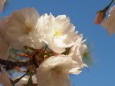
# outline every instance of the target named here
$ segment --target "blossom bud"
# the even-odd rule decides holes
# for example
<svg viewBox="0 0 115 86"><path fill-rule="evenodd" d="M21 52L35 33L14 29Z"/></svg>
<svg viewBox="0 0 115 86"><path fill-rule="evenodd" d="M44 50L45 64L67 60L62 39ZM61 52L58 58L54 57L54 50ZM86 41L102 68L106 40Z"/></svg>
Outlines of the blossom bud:
<svg viewBox="0 0 115 86"><path fill-rule="evenodd" d="M101 11L100 11L98 12L97 12L94 22L96 24L101 24L104 19L106 16L105 12Z"/></svg>

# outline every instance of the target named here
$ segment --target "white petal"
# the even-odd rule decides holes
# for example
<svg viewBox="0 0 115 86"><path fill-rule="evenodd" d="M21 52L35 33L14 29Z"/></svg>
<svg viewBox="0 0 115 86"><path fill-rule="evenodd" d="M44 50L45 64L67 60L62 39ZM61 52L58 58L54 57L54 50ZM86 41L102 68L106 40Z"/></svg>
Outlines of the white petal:
<svg viewBox="0 0 115 86"><path fill-rule="evenodd" d="M109 14L113 14L111 13L115 12L115 6L112 6L109 12Z"/></svg>
<svg viewBox="0 0 115 86"><path fill-rule="evenodd" d="M12 84L11 84L9 75L6 71L5 68L4 70L2 66L1 71L2 69L2 74L0 76L0 84L1 82L3 86L12 86Z"/></svg>
<svg viewBox="0 0 115 86"><path fill-rule="evenodd" d="M82 68L85 67L86 67L86 66L82 60L82 57L84 53L87 49L87 47L84 43L84 41L82 41L83 35L79 35L76 39L74 46L70 49L70 53L69 54L74 61L78 63L77 64L76 67L71 70L70 69L70 73L75 74L76 74L76 75L80 73Z"/></svg>
<svg viewBox="0 0 115 86"><path fill-rule="evenodd" d="M22 78L16 85L17 86L23 86L23 84L27 84L28 80L29 80L29 76L26 76ZM33 77L32 75L33 84L37 84L37 79L35 75Z"/></svg>
<svg viewBox="0 0 115 86"><path fill-rule="evenodd" d="M9 51L8 53L9 47L9 46L7 42L5 40L1 35L0 33L0 58L3 59L8 59Z"/></svg>
<svg viewBox="0 0 115 86"><path fill-rule="evenodd" d="M102 22L102 26L106 29L108 30L109 34L111 34L115 33L115 6L111 7L108 18L107 18Z"/></svg>
<svg viewBox="0 0 115 86"><path fill-rule="evenodd" d="M40 66L37 70L37 79L40 86L70 86L69 71L77 65L77 64L76 62L72 62L74 61L68 56L60 55L58 56L53 56L45 60Z"/></svg>
<svg viewBox="0 0 115 86"><path fill-rule="evenodd" d="M41 22L39 26L41 29L41 35L42 39L41 40L45 42L51 50L52 50L57 53L61 53L64 52L65 49L72 46L74 43L74 41L77 35L75 31L75 26L74 28L73 24L70 23L70 19L65 16L67 15L60 15L55 18L54 16L50 14L51 15L46 15L48 14L41 16L41 19L40 17L39 22Z"/></svg>
<svg viewBox="0 0 115 86"><path fill-rule="evenodd" d="M7 0L0 0L0 12L2 12L4 5L6 1Z"/></svg>
<svg viewBox="0 0 115 86"><path fill-rule="evenodd" d="M33 8L25 8L25 9L14 11L16 12L13 12L9 19L8 26L7 34L10 40L11 40L10 45L11 46L14 48L19 49L23 47L23 46L27 46L32 47L38 49L39 49L44 46L44 43L39 41L40 37L39 33L40 33L38 29L39 29L38 26L38 21L39 15L37 11ZM20 47L16 47L16 45L18 46Z"/></svg>
<svg viewBox="0 0 115 86"><path fill-rule="evenodd" d="M115 12L114 15L111 15L106 19L102 22L102 26L106 29L107 29L110 34L111 34L115 33Z"/></svg>

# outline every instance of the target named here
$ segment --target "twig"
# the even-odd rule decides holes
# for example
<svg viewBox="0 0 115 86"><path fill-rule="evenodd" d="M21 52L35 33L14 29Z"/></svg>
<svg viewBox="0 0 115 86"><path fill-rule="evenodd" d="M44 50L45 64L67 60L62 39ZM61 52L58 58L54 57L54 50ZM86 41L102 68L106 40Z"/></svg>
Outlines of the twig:
<svg viewBox="0 0 115 86"><path fill-rule="evenodd" d="M36 61L32 60L31 60L24 62L15 62L7 60L0 59L0 64L5 65L5 67L10 68L14 68L16 66L20 66L18 67L26 66L24 67L31 65L36 65L38 63Z"/></svg>

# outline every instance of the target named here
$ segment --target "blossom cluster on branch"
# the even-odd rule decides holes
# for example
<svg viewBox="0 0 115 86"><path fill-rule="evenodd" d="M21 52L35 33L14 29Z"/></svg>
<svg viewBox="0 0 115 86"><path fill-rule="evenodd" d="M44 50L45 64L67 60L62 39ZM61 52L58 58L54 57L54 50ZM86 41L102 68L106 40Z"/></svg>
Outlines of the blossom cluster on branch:
<svg viewBox="0 0 115 86"><path fill-rule="evenodd" d="M1 72L0 77L0 83L4 86L15 86L13 85L20 86L71 86L70 80L69 78L69 74L73 74L77 75L81 72L83 67L87 67L87 65L83 62L82 58L85 51L87 51L87 47L85 43L84 44L85 40L81 40L83 39L83 35L81 33L79 36L78 31L75 30L75 26L71 23L69 18L64 15L60 15L56 17L55 18L52 14L48 15L48 14L39 15L37 11L33 8L25 8L23 9L14 11L10 16L6 17L3 18L0 23L0 61L2 74ZM9 57L9 48L12 48L20 50L24 48L26 50L30 49L28 50L32 51L28 53L22 51L22 53L18 54L15 55L20 56L23 58L28 58L28 60L24 62L14 62L10 60L9 61L8 55ZM14 80L11 78L5 69L10 66L11 67L18 66L20 72L25 72L25 75L21 76ZM26 71L22 70L20 66L24 66L26 67Z"/></svg>

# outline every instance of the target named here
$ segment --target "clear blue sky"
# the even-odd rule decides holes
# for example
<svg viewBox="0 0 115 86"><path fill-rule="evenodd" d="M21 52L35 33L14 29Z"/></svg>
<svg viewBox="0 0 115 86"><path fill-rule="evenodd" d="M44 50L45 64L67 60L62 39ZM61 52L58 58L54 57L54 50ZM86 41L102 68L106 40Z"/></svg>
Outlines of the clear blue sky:
<svg viewBox="0 0 115 86"><path fill-rule="evenodd" d="M92 50L93 56L95 63L93 67L87 70L88 69L84 69L82 73L77 76L71 76L72 84L72 86L115 86L115 34L111 36L109 35L105 29L103 29L101 25L98 25L98 26L93 23L94 21L95 15L97 10L101 9L107 5L111 0L8 0L9 2L5 8L5 10L0 14L0 18L2 18L2 16L9 15L15 10L17 9L21 9L25 7L33 7L37 9L39 13L39 14L50 13L51 13L56 16L58 15L65 14L69 17L70 17L71 21L76 27L80 34L82 33L84 34L84 38L87 38L87 43L93 44L92 45Z"/></svg>

